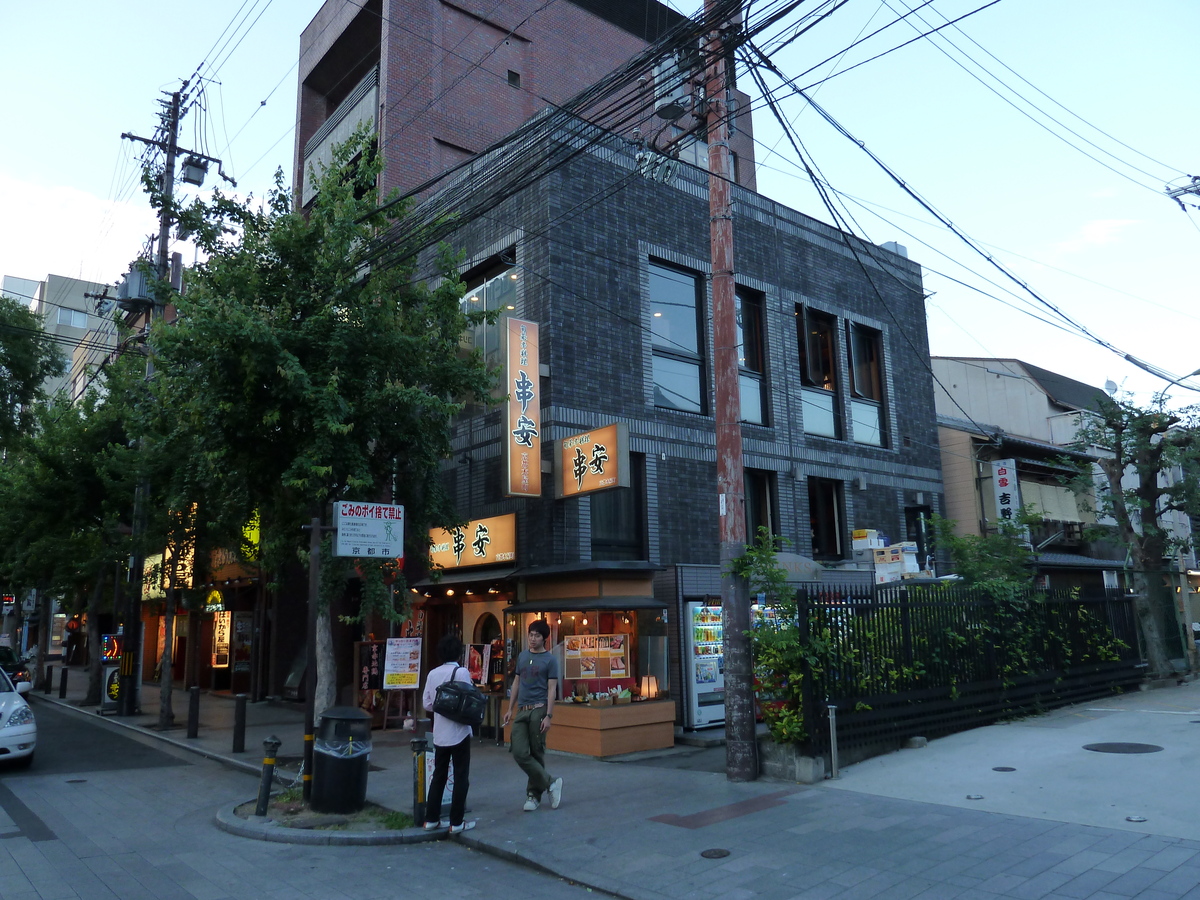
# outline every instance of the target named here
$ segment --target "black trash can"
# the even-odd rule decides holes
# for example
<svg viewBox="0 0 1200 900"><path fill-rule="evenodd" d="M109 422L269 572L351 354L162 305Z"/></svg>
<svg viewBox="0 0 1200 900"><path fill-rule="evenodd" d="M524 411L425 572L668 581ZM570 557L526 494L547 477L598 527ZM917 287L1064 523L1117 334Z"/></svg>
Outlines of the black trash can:
<svg viewBox="0 0 1200 900"><path fill-rule="evenodd" d="M330 707L323 712L316 730L313 752L313 766L310 805L314 811L326 813L351 813L361 811L365 804L371 745L371 715L360 708L344 707Z"/></svg>

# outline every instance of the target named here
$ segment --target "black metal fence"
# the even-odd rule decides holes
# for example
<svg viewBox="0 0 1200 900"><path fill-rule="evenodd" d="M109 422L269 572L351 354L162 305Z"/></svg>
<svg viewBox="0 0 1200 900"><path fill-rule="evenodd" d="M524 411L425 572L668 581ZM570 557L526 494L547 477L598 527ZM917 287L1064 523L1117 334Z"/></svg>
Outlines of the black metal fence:
<svg viewBox="0 0 1200 900"><path fill-rule="evenodd" d="M836 706L839 758L847 763L895 749L912 736L935 737L1016 716L1102 696L1136 685L1144 675L1132 600L1116 591L1084 597L1066 593L1031 591L1008 597L956 585L899 585L827 590L819 585L805 586L797 596L802 636L812 650L803 692L810 753L827 756L830 748L829 705Z"/></svg>

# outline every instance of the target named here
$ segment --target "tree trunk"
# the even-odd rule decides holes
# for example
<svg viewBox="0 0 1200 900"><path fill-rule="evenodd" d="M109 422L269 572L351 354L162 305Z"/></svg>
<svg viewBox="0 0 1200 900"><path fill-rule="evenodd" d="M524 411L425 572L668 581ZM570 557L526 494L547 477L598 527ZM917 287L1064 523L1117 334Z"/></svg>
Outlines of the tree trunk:
<svg viewBox="0 0 1200 900"><path fill-rule="evenodd" d="M176 607L176 590L174 586L174 572L172 572L172 585L167 591L164 615L164 644L162 650L160 673L160 706L158 727L164 729L174 726L174 717L172 705L173 682L172 677L174 626Z"/></svg>
<svg viewBox="0 0 1200 900"><path fill-rule="evenodd" d="M87 650L88 664L88 687L83 706L98 706L101 702L102 678L102 654L99 613L108 568L107 563L100 568L97 577L97 582L89 598L87 606L88 634Z"/></svg>
<svg viewBox="0 0 1200 900"><path fill-rule="evenodd" d="M314 696L314 705L315 715L318 720L324 710L336 704L337 700L336 668L331 629L331 618L328 610L320 610L318 614L316 626L316 646L317 684Z"/></svg>

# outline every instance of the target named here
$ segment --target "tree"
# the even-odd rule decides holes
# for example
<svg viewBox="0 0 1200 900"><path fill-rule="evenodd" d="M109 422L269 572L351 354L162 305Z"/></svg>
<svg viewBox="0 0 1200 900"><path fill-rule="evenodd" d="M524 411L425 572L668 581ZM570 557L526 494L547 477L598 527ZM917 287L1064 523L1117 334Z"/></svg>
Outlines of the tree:
<svg viewBox="0 0 1200 900"><path fill-rule="evenodd" d="M334 152L333 164L318 181L316 199L307 212L296 212L281 180L261 209L220 196L179 213L209 257L187 275L187 291L176 299L178 320L156 328L152 337L157 373L152 385L165 441L189 447L188 477L177 480L168 504L176 508L200 491L199 517L214 526L260 514L263 565L275 570L304 556L306 540L301 527L335 500L378 500L388 495L405 506L407 554L425 557L429 526L455 524L454 512L437 473L450 452L450 420L466 399L486 403L493 380L478 353L462 354L459 337L483 316L461 311L462 286L449 255L442 253L437 287L415 281L415 262L368 273L359 254L404 216L404 205L379 209L375 187L382 167L369 133L362 129ZM377 561L359 561L364 577L360 615L376 614L393 621L404 615ZM328 589L323 594L318 633L318 711L335 701Z"/></svg>
<svg viewBox="0 0 1200 900"><path fill-rule="evenodd" d="M1168 560L1189 546L1186 536L1171 533L1163 517L1172 510L1192 516L1200 514L1200 432L1197 428L1199 410L1194 406L1173 414L1164 408L1165 397L1160 395L1148 409L1117 398L1099 398L1094 414L1084 420L1077 435L1076 446L1083 449L1101 448L1097 464L1104 478L1104 490L1097 490L1096 512L1114 520L1118 539L1127 549L1132 559L1135 606L1151 673L1162 678L1172 674L1169 634L1178 632ZM1090 471L1074 479L1081 488L1093 488Z"/></svg>
<svg viewBox="0 0 1200 900"><path fill-rule="evenodd" d="M0 295L0 450L10 447L33 424L35 403L41 393L44 380L62 373L65 363L59 350L43 330L40 318L18 299Z"/></svg>
<svg viewBox="0 0 1200 900"><path fill-rule="evenodd" d="M1008 594L1029 587L1034 577L1035 554L1027 537L1029 527L1041 523L1041 516L1033 512L1030 507L1022 506L1014 520L998 521L996 531L981 535L957 533L955 521L936 516L932 518L937 546L950 554L954 570L967 584Z"/></svg>

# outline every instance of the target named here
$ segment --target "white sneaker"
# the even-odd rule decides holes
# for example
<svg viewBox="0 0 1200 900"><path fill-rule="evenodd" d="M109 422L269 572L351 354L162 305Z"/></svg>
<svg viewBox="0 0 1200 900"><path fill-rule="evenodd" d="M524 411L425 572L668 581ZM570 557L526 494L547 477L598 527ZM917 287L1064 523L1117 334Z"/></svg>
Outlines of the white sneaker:
<svg viewBox="0 0 1200 900"><path fill-rule="evenodd" d="M434 822L426 822L423 827L427 831L432 831L450 827L450 823L448 819L441 819L440 821Z"/></svg>
<svg viewBox="0 0 1200 900"><path fill-rule="evenodd" d="M531 796L529 796L525 802L523 808L524 811L528 812L537 810L540 804L539 800Z"/></svg>
<svg viewBox="0 0 1200 900"><path fill-rule="evenodd" d="M554 780L549 786L548 791L550 796L552 809L556 809L560 806L562 787L563 782L561 777Z"/></svg>
<svg viewBox="0 0 1200 900"><path fill-rule="evenodd" d="M449 832L451 834L458 834L464 831L473 829L476 825L476 820L471 820L465 821L460 825L456 826L451 825Z"/></svg>

